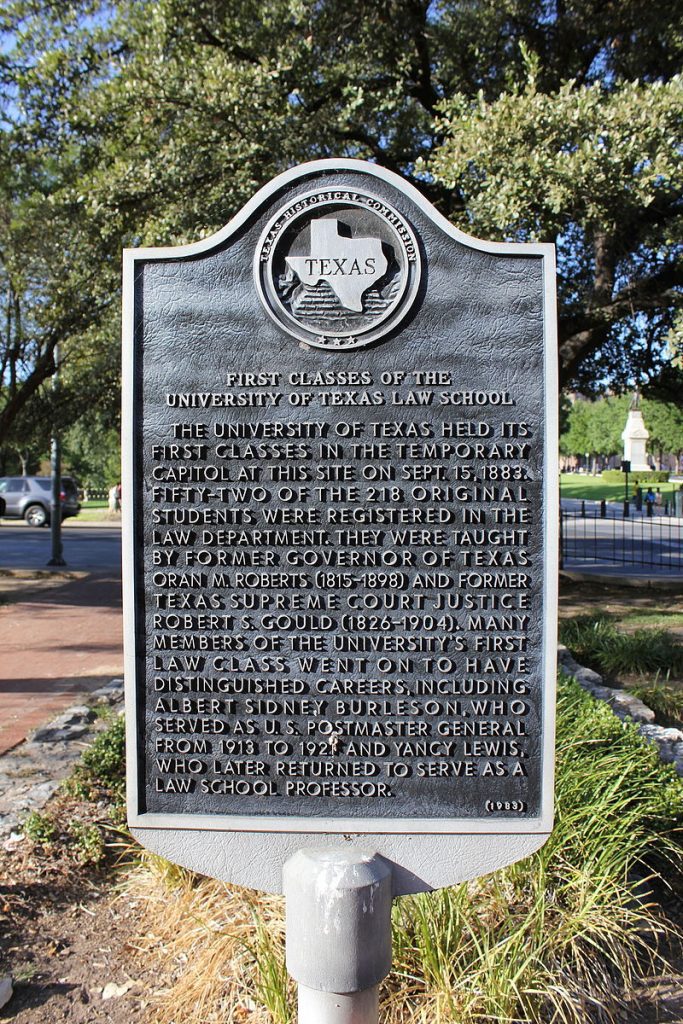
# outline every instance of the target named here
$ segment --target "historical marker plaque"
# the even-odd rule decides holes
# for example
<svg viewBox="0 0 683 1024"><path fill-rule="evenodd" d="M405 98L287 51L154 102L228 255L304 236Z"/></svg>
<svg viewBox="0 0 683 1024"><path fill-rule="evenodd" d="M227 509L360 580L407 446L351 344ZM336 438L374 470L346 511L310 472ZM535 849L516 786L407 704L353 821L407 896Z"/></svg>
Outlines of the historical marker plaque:
<svg viewBox="0 0 683 1024"><path fill-rule="evenodd" d="M230 880L277 889L282 859L301 845L329 843L329 833L357 836L396 863L399 891L452 882L514 860L540 846L551 825L556 551L556 404L553 247L483 243L455 231L416 191L388 172L353 161L323 161L290 171L265 187L223 231L198 244L170 249L132 249L125 254L126 581L130 823L141 841L178 861Z"/></svg>

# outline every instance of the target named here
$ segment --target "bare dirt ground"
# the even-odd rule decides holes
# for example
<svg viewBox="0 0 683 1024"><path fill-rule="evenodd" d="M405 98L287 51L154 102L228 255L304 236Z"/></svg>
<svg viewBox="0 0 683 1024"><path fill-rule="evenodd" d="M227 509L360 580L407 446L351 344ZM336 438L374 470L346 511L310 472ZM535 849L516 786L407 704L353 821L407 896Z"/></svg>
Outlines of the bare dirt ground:
<svg viewBox="0 0 683 1024"><path fill-rule="evenodd" d="M157 979L150 976L132 948L140 918L134 902L116 889L120 879L108 864L104 869L79 867L63 856L30 850L26 841L18 851L0 853L0 974L12 973L14 984L13 998L0 1012L0 1022L12 1021L16 1024L54 1024L60 1020L78 1024L127 1024L145 1020L150 993L156 989Z"/></svg>
<svg viewBox="0 0 683 1024"><path fill-rule="evenodd" d="M62 1020L80 1024L126 1024L143 1020L148 1000L145 994L155 988L156 979L145 976L131 956L130 942L137 931L135 907L121 897L112 899L111 878L103 875L85 879L53 872L35 872L25 866L18 872L16 858L5 855L0 862L0 922L5 969L13 971L15 995L0 1013L0 1021L11 1021L15 1024L53 1024Z"/></svg>
<svg viewBox="0 0 683 1024"><path fill-rule="evenodd" d="M576 581L561 576L559 607L560 619L582 615L605 613L619 617L627 617L635 612L648 613L661 617L662 621L683 614L683 587L680 591L646 586L638 587L624 586L586 581ZM683 625L666 625L671 632L683 638Z"/></svg>

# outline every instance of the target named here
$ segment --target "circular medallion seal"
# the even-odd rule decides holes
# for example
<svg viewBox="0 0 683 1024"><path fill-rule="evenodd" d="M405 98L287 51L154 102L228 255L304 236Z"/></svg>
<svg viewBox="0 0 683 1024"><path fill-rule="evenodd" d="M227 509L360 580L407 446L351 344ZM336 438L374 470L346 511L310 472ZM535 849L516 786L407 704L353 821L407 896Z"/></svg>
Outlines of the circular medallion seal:
<svg viewBox="0 0 683 1024"><path fill-rule="evenodd" d="M259 297L272 319L292 336L315 347L338 350L351 349L368 345L394 328L406 316L416 296L420 278L420 254L415 234L405 219L384 200L364 192L334 188L316 190L295 198L272 218L261 237L255 254L254 273Z"/></svg>

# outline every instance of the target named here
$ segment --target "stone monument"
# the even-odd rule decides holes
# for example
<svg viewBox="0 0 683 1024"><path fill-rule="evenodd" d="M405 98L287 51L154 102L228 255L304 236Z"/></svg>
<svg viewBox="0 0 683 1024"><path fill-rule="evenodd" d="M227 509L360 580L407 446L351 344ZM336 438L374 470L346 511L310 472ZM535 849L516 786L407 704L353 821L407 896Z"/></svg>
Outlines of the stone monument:
<svg viewBox="0 0 683 1024"><path fill-rule="evenodd" d="M650 435L645 426L640 405L639 393L636 391L631 402L625 428L621 435L624 443L624 461L630 463L630 473L647 471L651 469L647 459L647 441Z"/></svg>
<svg viewBox="0 0 683 1024"><path fill-rule="evenodd" d="M124 527L129 823L139 842L179 864L225 880L288 894L288 964L301 984L301 1019L341 1021L342 993L353 992L347 1020L372 1020L377 984L388 968L388 911L392 896L447 885L491 871L538 850L552 829L558 507L554 251L552 245L485 243L454 229L414 188L381 167L351 160L321 161L290 170L267 185L218 234L190 246L127 250L124 262ZM338 889L336 931L313 925L327 919L329 887ZM369 936L350 952L344 936Z"/></svg>

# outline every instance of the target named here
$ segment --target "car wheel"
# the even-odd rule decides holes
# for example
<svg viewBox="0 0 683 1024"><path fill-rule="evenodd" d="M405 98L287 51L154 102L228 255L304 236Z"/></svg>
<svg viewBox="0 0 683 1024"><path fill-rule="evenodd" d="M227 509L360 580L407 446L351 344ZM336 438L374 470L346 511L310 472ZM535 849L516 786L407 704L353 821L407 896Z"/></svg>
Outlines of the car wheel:
<svg viewBox="0 0 683 1024"><path fill-rule="evenodd" d="M35 527L41 527L45 526L48 520L48 516L44 507L40 505L31 505L26 510L24 514L24 518L29 525Z"/></svg>

